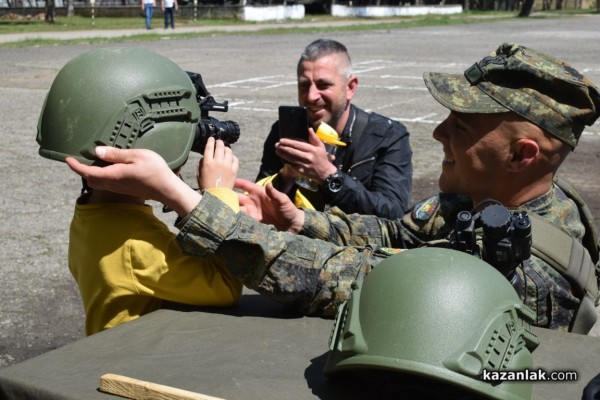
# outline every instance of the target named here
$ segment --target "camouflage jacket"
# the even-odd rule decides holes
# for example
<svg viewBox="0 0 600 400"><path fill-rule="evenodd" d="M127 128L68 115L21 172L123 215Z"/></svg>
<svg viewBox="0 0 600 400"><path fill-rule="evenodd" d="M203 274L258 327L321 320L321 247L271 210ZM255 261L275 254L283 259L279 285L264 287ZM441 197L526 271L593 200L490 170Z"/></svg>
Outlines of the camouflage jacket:
<svg viewBox="0 0 600 400"><path fill-rule="evenodd" d="M362 280L379 262L402 249L418 247L432 240L445 239L452 230L457 212L473 208L470 200L460 196L439 194L418 204L400 220L389 220L357 214L348 215L335 208L323 213L306 210L304 230L301 235L277 231L274 227L259 223L243 213L235 213L212 195L206 194L192 213L179 223L178 242L187 253L209 257L218 257L223 264L248 287L294 307L303 314L333 317L339 305L349 297L353 280ZM537 313L536 325L556 329L567 330L580 301L573 295L569 282L540 259L533 257L520 266L511 282L525 303ZM553 187L548 193L523 205L519 209L534 212L563 228L578 240L584 232L576 207L558 188Z"/></svg>

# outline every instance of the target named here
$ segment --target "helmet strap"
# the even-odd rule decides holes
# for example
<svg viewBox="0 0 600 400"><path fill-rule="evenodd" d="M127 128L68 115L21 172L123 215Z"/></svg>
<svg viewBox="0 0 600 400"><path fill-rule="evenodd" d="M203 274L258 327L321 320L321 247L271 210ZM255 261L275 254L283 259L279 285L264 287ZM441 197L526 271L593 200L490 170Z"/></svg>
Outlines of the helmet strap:
<svg viewBox="0 0 600 400"><path fill-rule="evenodd" d="M86 179L82 177L82 188L80 193L80 197L77 199L77 203L80 204L87 204L91 195L92 195L93 191L93 190L88 184Z"/></svg>

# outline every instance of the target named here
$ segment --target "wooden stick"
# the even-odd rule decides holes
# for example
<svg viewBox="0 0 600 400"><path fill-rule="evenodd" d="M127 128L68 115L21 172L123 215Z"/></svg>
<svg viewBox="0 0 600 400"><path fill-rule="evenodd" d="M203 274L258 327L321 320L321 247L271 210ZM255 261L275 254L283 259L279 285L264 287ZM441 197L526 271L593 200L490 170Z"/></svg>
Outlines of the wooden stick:
<svg viewBox="0 0 600 400"><path fill-rule="evenodd" d="M167 386L139 380L119 375L108 373L100 377L100 391L125 397L130 399L141 400L157 399L162 400L225 400L220 398L197 393Z"/></svg>

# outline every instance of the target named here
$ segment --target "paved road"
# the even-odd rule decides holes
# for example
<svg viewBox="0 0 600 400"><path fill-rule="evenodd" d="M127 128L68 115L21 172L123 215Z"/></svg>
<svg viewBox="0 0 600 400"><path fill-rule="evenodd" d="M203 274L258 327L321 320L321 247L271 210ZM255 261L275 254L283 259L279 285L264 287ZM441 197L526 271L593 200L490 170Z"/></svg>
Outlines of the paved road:
<svg viewBox="0 0 600 400"><path fill-rule="evenodd" d="M130 29L67 31L59 32L40 32L10 33L0 35L0 43L8 43L26 40L46 39L51 40L66 40L96 38L113 38L155 34L157 33L169 35L194 32L209 32L213 31L222 32L255 31L263 29L264 25L233 25L216 28L212 26L188 27L179 27L175 30L167 30L163 31L159 29L147 30L143 28ZM273 24L264 24L267 26L277 27Z"/></svg>
<svg viewBox="0 0 600 400"><path fill-rule="evenodd" d="M81 338L83 334L83 314L77 290L66 266L68 229L75 199L79 193L80 182L65 165L38 157L35 139L37 119L45 96L55 75L66 62L80 53L101 46L128 46L149 48L172 59L185 69L200 72L216 100L230 100L230 112L211 116L238 121L242 130L242 137L234 148L243 166L240 176L252 179L257 172L263 139L276 116L278 104L295 104L295 62L304 45L319 37L330 37L340 40L349 47L360 82L355 104L401 120L409 127L415 152L415 200L435 191L441 156L440 147L431 137L432 128L446 116L446 111L433 100L424 87L421 77L424 71L462 71L504 41L515 42L550 52L569 61L600 83L600 62L597 50L600 42L600 15L560 19L518 19L497 23L485 23L462 26L343 32L323 30L319 33L298 33L282 35L220 35L191 39L168 38L152 42L129 42L122 44L56 46L0 50L0 111L2 119L0 157L0 236L2 265L0 271L0 367L7 366ZM597 215L600 211L596 198L600 188L600 181L597 177L600 161L600 125L586 132L580 145L564 166L563 173L581 190ZM198 158L195 154L184 172L184 178L191 183L194 179L193 165ZM165 215L164 220L172 223L172 215Z"/></svg>
<svg viewBox="0 0 600 400"><path fill-rule="evenodd" d="M325 29L351 25L374 25L374 19L355 20L345 19L322 21L311 21L308 17L301 20L289 20L278 22L268 22L252 24L237 24L216 26L212 25L188 27L178 27L174 30L163 30L159 28L148 30L142 27L142 19L140 19L140 27L133 29L105 30L66 31L60 32L33 32L0 34L0 43L6 43L39 39L62 40L97 38L111 38L158 34L172 36L184 33L213 33L218 34L225 33L248 32L255 32L270 29L279 29L283 28L290 29L311 27L311 29L318 28ZM400 18L387 18L386 22L400 21Z"/></svg>

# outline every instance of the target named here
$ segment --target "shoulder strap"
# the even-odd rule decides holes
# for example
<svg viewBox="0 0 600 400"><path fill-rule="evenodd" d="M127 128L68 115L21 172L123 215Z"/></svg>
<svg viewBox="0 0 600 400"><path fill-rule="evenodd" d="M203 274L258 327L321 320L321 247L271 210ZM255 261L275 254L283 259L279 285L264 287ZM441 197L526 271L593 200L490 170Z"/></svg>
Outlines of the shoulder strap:
<svg viewBox="0 0 600 400"><path fill-rule="evenodd" d="M532 254L545 261L569 280L572 284L577 296L581 299L581 303L576 313L572 331L576 333L587 334L596 321L597 315L595 307L598 299L598 283L595 264L592 260L588 251L580 242L573 238L565 231L534 213L530 213L532 228Z"/></svg>
<svg viewBox="0 0 600 400"><path fill-rule="evenodd" d="M590 251L590 255L594 263L598 263L600 256L600 241L594 220L594 218L585 202L573 187L565 181L556 177L554 179L555 184L576 204L583 224L585 228L585 234L582 240L583 245Z"/></svg>

